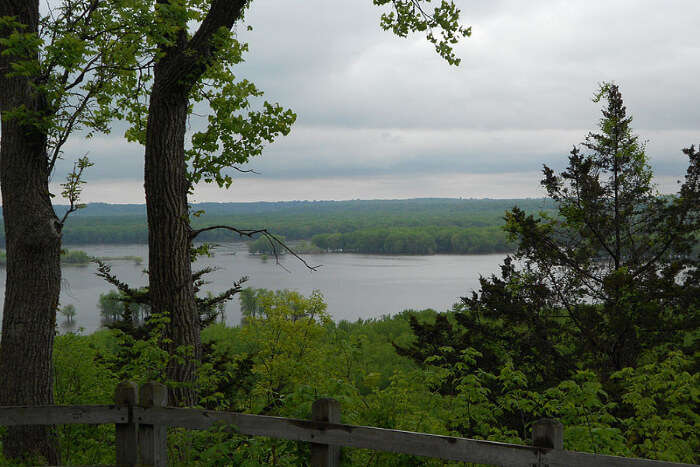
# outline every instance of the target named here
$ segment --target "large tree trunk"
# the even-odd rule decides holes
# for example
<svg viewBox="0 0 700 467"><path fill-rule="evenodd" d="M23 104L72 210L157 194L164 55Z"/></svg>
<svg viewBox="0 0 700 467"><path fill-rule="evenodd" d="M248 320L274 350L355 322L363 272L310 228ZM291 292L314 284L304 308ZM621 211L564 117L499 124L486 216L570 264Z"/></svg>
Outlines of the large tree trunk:
<svg viewBox="0 0 700 467"><path fill-rule="evenodd" d="M19 120L6 118L5 111L22 106L40 113L44 111L43 102L31 89L27 77L6 77L11 57L2 56L0 60L0 108L3 114L0 147L0 174L7 256L5 297L3 315L2 338L0 345L0 405L45 405L53 403L52 354L61 278L60 261L60 225L52 207L48 189L48 164L46 150L46 134L34 126L20 124ZM59 463L55 444L49 435L49 427L31 427L9 428L3 440L4 455L9 458L18 458L28 455L41 455L52 464ZM0 16L15 16L32 31L38 31L38 1L24 2L0 2Z"/></svg>
<svg viewBox="0 0 700 467"><path fill-rule="evenodd" d="M187 179L184 144L190 90L198 82L205 70L214 50L213 35L222 28L230 29L240 16L246 0L213 0L209 10L196 33L188 39L186 25L177 18L172 26L176 29L171 42L163 45L162 54L154 68L154 82L151 94L146 134L145 163L145 186L149 233L149 287L152 311L156 313L167 313L171 320L168 326L169 350L172 357L182 347L189 354L183 363L173 358L167 369L167 378L174 386L170 393L170 403L178 405L193 405L197 399L195 384L197 364L201 359L200 325L193 287L190 257L190 229L187 201L189 183ZM167 4L169 0L156 0L161 4Z"/></svg>
<svg viewBox="0 0 700 467"><path fill-rule="evenodd" d="M146 132L145 165L145 186L149 232L149 287L152 311L156 313L166 313L170 319L168 327L169 349L171 357L183 350L187 353L185 360L171 359L167 369L167 377L174 385L170 393L170 403L178 405L193 405L198 397L195 385L197 364L201 359L200 322L193 289L190 256L191 233L187 201L189 183L187 177L184 146L190 90L200 79L212 57L216 41L212 40L214 34L222 28L230 29L240 16L246 0L213 0L209 10L196 33L190 38L187 33L187 25L182 18L167 17L165 21L172 21L172 35L167 43L162 44L162 53L155 65ZM157 4L168 4L169 0L157 0Z"/></svg>
<svg viewBox="0 0 700 467"><path fill-rule="evenodd" d="M159 67L156 67L156 77L150 101L146 140L145 161L145 182L149 235L149 283L152 311L156 313L166 313L170 318L168 337L172 340L168 348L172 357L182 347L189 355L183 363L172 359L167 369L168 380L176 384L170 392L171 403L181 405L194 405L196 401L196 391L194 387L197 363L201 357L201 349L199 321L192 281L190 257L190 230L187 199L188 186L186 176L184 145L188 102L186 93L169 91L167 86L161 86Z"/></svg>

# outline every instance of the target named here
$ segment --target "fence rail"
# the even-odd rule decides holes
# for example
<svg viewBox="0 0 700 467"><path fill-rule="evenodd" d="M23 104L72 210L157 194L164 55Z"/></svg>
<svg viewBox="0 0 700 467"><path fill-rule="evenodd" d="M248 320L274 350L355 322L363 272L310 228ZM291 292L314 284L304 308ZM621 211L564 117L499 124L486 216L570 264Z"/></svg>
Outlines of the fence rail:
<svg viewBox="0 0 700 467"><path fill-rule="evenodd" d="M605 467L677 467L692 465L679 463L601 455L563 450L563 426L557 421L546 419L533 423L533 446L529 446L380 428L340 424L340 405L334 399L319 399L312 405L312 420L297 419L206 410L166 407L167 393L165 386L155 383L148 383L139 388L133 383L125 382L118 386L115 395L115 405L73 406L0 407L0 425L116 424L116 459L119 466L149 465L163 467L167 465L167 427L176 427L201 430L217 427L240 434L267 437L312 443L310 466L340 466L340 446L362 448L473 463L519 467L541 466L568 467L600 466Z"/></svg>
<svg viewBox="0 0 700 467"><path fill-rule="evenodd" d="M86 424L109 424L128 423L128 407L119 407L115 405L95 405L93 406L38 406L0 407L0 426L41 425Z"/></svg>

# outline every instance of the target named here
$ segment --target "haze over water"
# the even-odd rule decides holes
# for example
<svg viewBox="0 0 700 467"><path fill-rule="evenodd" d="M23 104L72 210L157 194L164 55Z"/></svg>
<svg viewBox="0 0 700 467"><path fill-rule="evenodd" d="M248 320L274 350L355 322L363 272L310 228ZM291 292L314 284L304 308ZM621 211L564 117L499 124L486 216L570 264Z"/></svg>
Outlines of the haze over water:
<svg viewBox="0 0 700 467"><path fill-rule="evenodd" d="M250 256L244 243L221 243L211 258L201 258L193 267L193 271L209 265L218 269L206 277L210 283L202 289L215 293L224 291L244 275L249 277L246 287L296 290L306 295L317 289L323 293L331 316L335 321L373 318L410 309L432 308L441 311L448 309L463 296L478 288L479 275L488 275L499 270L504 254L480 255L389 256L383 255L342 254L302 255L310 265L322 265L317 271L311 272L298 260L288 255L280 258L280 267L272 257L265 261L258 256ZM63 266L63 281L60 301L62 306L73 304L77 310L76 323L88 333L100 328L100 317L97 305L100 293L105 293L114 288L96 275L96 266ZM134 287L147 286L147 275L143 272L147 267L148 252L147 245L68 245L66 248L82 250L95 257L141 256L145 261L139 266L132 261L111 261L112 269L119 279ZM226 307L226 321L228 325L239 325L241 315L238 298L234 298ZM4 294L5 270L0 268L0 288Z"/></svg>

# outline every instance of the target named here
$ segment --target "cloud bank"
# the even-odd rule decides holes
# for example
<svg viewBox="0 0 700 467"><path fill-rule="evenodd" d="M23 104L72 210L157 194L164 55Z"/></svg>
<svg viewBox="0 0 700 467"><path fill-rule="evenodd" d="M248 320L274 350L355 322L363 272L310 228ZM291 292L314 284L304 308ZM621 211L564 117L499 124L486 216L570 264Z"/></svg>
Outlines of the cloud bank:
<svg viewBox="0 0 700 467"><path fill-rule="evenodd" d="M198 190L199 201L271 199L314 199L356 197L416 197L449 192L453 196L498 197L529 196L538 192L538 173L543 163L561 168L572 145L580 142L599 120L600 105L590 102L598 82L612 80L619 83L637 133L648 142L647 152L662 186L674 187L669 181L681 177L687 164L680 148L700 142L700 95L696 78L700 72L700 45L694 33L700 5L696 0L642 1L520 1L458 2L466 24L473 26L473 36L457 47L463 64L455 69L442 61L423 37L397 38L378 27L380 11L371 1L309 0L302 2L271 0L252 3L246 21L254 30L239 26L239 38L248 42L251 50L237 74L256 83L265 93L265 98L293 109L299 116L291 134L268 147L263 156L248 164L261 175L242 177L227 195L209 187ZM74 158L88 152L96 164L88 176L90 201L124 202L125 187L142 186L143 149L126 143L119 137L124 129L117 126L112 134L86 141L76 136L66 147L66 159L54 176L58 183ZM195 129L202 123L194 116L190 126Z"/></svg>

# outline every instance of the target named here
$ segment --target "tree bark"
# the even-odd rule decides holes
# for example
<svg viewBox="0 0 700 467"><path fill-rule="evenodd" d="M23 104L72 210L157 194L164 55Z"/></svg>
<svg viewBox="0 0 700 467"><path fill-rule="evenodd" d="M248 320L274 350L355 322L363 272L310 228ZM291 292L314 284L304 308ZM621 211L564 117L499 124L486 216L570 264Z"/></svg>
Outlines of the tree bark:
<svg viewBox="0 0 700 467"><path fill-rule="evenodd" d="M28 77L7 77L12 57L0 56L0 110L2 114L0 150L0 174L7 256L6 283L0 351L0 405L45 405L53 403L52 354L61 279L60 260L61 228L53 209L48 188L48 163L46 149L47 134L43 130L15 119L6 119L6 111L22 106L41 115L45 110L45 102L32 90ZM50 434L51 428L43 426L11 427L3 439L3 452L6 457L18 459L24 456L40 455L52 464L59 463L56 447ZM22 2L0 2L0 16L13 16L28 26L27 31L38 31L38 1Z"/></svg>
<svg viewBox="0 0 700 467"><path fill-rule="evenodd" d="M190 91L205 71L213 51L212 36L222 27L229 29L240 16L245 5L245 0L214 0L206 16L196 33L188 39L185 24L173 25L179 29L172 43L164 45L161 56L154 68L154 82L150 97L145 150L145 186L149 235L149 288L153 313L166 313L171 320L168 326L169 350L171 356L183 347L189 354L185 360L171 359L166 371L169 382L175 383L168 396L172 405L195 405L197 397L195 382L197 364L201 359L200 323L192 281L190 257L191 233L187 201L189 183L187 179L184 145ZM158 0L160 4L168 0Z"/></svg>
<svg viewBox="0 0 700 467"><path fill-rule="evenodd" d="M151 300L152 312L167 314L171 320L168 326L168 337L171 341L168 347L171 356L182 346L192 353L182 363L172 359L167 368L167 377L170 382L185 384L183 386L171 388L170 395L171 404L192 405L196 402L196 392L193 386L196 374L196 363L201 357L201 346L199 328L199 318L193 289L190 256L190 230L187 197L188 189L184 151L184 143L188 102L186 97L174 92L168 92L158 85L157 73L150 101L145 154L145 186L149 235L149 289Z"/></svg>

